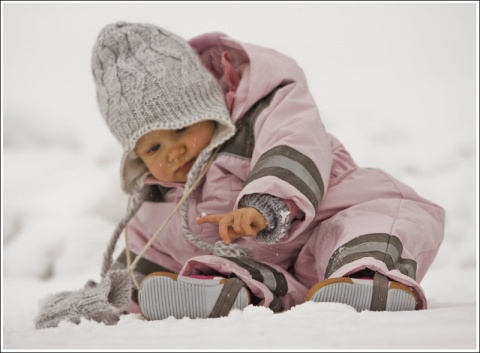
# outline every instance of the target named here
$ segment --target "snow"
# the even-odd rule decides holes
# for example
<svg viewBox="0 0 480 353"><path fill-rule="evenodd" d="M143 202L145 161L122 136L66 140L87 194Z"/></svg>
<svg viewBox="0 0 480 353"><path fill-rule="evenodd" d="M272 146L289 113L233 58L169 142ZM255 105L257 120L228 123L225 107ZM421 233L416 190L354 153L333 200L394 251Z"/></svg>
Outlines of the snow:
<svg viewBox="0 0 480 353"><path fill-rule="evenodd" d="M64 3L2 2L2 350L254 350L409 350L478 350L478 45L478 2L381 3L154 3ZM341 139L360 166L379 167L414 187L423 196L445 207L447 214L445 241L423 284L430 309L418 312L357 312L347 305L309 302L277 315L263 307L250 307L219 319L144 321L137 315L124 315L115 327L84 320L79 325L63 322L56 328L35 330L33 322L40 300L50 293L79 289L89 279L99 280L102 256L109 238L126 208L126 196L120 191L119 166L121 150L99 115L90 67L90 53L97 34L104 25L120 20L155 23L188 38L205 32L220 31L247 42L268 46L294 57L304 69L327 129Z"/></svg>

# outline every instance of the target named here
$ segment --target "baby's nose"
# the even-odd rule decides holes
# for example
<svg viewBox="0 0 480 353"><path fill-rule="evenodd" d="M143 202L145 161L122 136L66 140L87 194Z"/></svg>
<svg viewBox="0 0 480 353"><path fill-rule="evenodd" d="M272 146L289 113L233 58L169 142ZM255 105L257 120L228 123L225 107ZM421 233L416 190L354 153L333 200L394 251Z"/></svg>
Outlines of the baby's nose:
<svg viewBox="0 0 480 353"><path fill-rule="evenodd" d="M169 157L170 161L176 160L184 154L186 150L184 146L174 146L176 147L172 147L169 153Z"/></svg>

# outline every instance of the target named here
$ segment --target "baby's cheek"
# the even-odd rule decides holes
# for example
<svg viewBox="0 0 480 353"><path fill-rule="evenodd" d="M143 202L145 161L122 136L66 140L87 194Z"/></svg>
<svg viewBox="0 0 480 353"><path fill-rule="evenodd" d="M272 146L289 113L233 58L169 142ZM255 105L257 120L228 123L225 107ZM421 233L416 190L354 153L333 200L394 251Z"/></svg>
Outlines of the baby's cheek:
<svg viewBox="0 0 480 353"><path fill-rule="evenodd" d="M168 171L162 163L158 163L158 164L147 166L150 172L157 180L162 181L168 182L171 177Z"/></svg>

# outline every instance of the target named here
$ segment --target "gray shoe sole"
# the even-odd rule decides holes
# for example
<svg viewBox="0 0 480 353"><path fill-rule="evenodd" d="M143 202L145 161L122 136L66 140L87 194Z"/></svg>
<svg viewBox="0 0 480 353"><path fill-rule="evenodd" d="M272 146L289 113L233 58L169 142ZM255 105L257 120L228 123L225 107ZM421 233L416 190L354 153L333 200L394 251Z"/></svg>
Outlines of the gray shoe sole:
<svg viewBox="0 0 480 353"><path fill-rule="evenodd" d="M175 274L164 274L150 276L145 278L140 287L139 294L139 306L144 317L149 320L160 320L172 317L179 319L186 317L191 318L209 318L215 305L221 294L225 281L199 279L174 275ZM250 297L247 289L244 287L240 289L231 309L244 309L250 302Z"/></svg>
<svg viewBox="0 0 480 353"><path fill-rule="evenodd" d="M373 280L355 279L342 277L329 279L320 282L310 289L305 301L342 303L354 307L357 311L372 310ZM397 282L389 282L385 311L401 311L416 310L418 304L416 298L415 294L409 287Z"/></svg>

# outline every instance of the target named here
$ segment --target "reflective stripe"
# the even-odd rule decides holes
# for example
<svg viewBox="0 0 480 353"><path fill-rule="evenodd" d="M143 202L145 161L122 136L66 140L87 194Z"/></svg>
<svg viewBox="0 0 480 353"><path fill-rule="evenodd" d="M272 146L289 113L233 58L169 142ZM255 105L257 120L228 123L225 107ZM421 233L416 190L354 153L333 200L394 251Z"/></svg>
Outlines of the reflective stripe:
<svg viewBox="0 0 480 353"><path fill-rule="evenodd" d="M263 278L263 282L273 293L277 287L277 284L274 276L272 272L267 270L266 270L260 266L259 266L253 261L248 261L248 264L258 270L261 274Z"/></svg>
<svg viewBox="0 0 480 353"><path fill-rule="evenodd" d="M340 260L345 257L354 253L360 253L375 252L388 253L392 258L399 259L400 255L395 247L389 246L384 242L368 242L357 245L349 246L349 247L341 251L342 252L336 256Z"/></svg>
<svg viewBox="0 0 480 353"><path fill-rule="evenodd" d="M242 261L241 262L239 258L231 257L222 257L236 264L245 269L249 272L253 279L259 282L264 283L264 279L262 274L256 269L248 265Z"/></svg>
<svg viewBox="0 0 480 353"><path fill-rule="evenodd" d="M224 258L229 260L244 268L251 274L252 278L262 283L275 295L280 297L285 295L288 291L288 285L285 276L280 272L269 266L265 264L254 261L246 258L242 258L224 257Z"/></svg>
<svg viewBox="0 0 480 353"><path fill-rule="evenodd" d="M262 263L256 262L250 259L243 259L243 261L255 269L259 270L264 279L263 283L277 296L283 296L288 292L288 288L286 280L284 275L280 272L267 265Z"/></svg>
<svg viewBox="0 0 480 353"><path fill-rule="evenodd" d="M289 146L281 145L273 148L263 154L260 158L245 182L246 185L254 180L267 176L275 176L287 182L296 188L309 199L316 210L319 202L322 198L324 193L324 186L323 181L316 165L310 158Z"/></svg>
<svg viewBox="0 0 480 353"><path fill-rule="evenodd" d="M286 157L278 155L266 159L257 164L255 168L258 168L258 170L265 168L273 167L277 167L289 170L293 172L297 177L305 182L313 192L317 198L321 199L323 191L320 188L309 172L303 165L296 161Z"/></svg>
<svg viewBox="0 0 480 353"><path fill-rule="evenodd" d="M274 296L272 301L269 305L269 307L274 313L278 313L282 311L283 311L283 307L281 303L278 299L278 298Z"/></svg>
<svg viewBox="0 0 480 353"><path fill-rule="evenodd" d="M334 272L343 266L356 260L367 257L372 257L385 263L389 270L396 269L415 280L417 265L414 260L401 258L401 254L403 250L403 246L399 238L393 235L376 233L374 234L368 234L360 236L348 242L337 249L332 255L326 270L325 277L327 278Z"/></svg>

